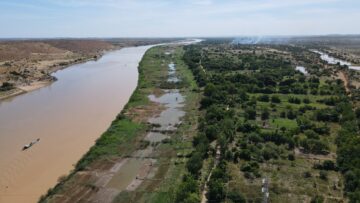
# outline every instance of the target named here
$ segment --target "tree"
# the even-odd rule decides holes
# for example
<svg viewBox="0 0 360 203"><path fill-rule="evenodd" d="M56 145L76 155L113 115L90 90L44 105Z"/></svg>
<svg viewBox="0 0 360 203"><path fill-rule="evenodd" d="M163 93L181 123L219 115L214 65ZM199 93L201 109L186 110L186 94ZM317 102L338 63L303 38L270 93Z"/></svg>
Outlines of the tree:
<svg viewBox="0 0 360 203"><path fill-rule="evenodd" d="M281 101L279 97L274 95L274 96L271 97L271 102L274 103L281 103Z"/></svg>
<svg viewBox="0 0 360 203"><path fill-rule="evenodd" d="M216 139L218 135L220 130L219 129L217 126L218 125L209 125L205 127L205 133L207 137L210 141L212 141Z"/></svg>
<svg viewBox="0 0 360 203"><path fill-rule="evenodd" d="M269 102L270 100L268 95L262 95L258 97L258 101L265 102Z"/></svg>
<svg viewBox="0 0 360 203"><path fill-rule="evenodd" d="M300 142L300 146L302 146L303 147L305 152L307 152L317 154L324 154L328 153L329 148L327 144L320 140L310 139L305 139L301 141Z"/></svg>
<svg viewBox="0 0 360 203"><path fill-rule="evenodd" d="M261 120L265 120L269 119L270 114L267 108L264 108L262 111L261 116Z"/></svg>
<svg viewBox="0 0 360 203"><path fill-rule="evenodd" d="M325 170L335 170L336 168L335 163L333 161L329 160L325 160L322 165L322 169Z"/></svg>
<svg viewBox="0 0 360 203"><path fill-rule="evenodd" d="M197 191L198 193L198 186L197 182L192 176L188 175L186 175L185 177L184 175L183 181L180 185L176 192L175 202L183 202L186 198L188 201L188 203L193 202L195 202L192 200L195 200ZM193 195L194 193L195 195Z"/></svg>
<svg viewBox="0 0 360 203"><path fill-rule="evenodd" d="M245 119L250 120L255 120L256 118L256 110L252 108L247 108L245 111Z"/></svg>
<svg viewBox="0 0 360 203"><path fill-rule="evenodd" d="M233 201L231 202L238 203L246 203L246 200L244 196L237 190L233 191L228 192L227 196L228 198L229 199Z"/></svg>
<svg viewBox="0 0 360 203"><path fill-rule="evenodd" d="M187 198L183 200L183 203L197 203L201 201L199 195L195 193L190 193Z"/></svg>
<svg viewBox="0 0 360 203"><path fill-rule="evenodd" d="M196 176L198 175L198 173L202 166L202 163L203 159L200 153L199 152L195 152L190 158L187 163L187 168L190 173Z"/></svg>
<svg viewBox="0 0 360 203"><path fill-rule="evenodd" d="M209 188L207 195L208 199L212 201L213 202L220 202L224 199L225 195L225 191L224 184L220 181L222 180L211 179L208 184L208 188Z"/></svg>

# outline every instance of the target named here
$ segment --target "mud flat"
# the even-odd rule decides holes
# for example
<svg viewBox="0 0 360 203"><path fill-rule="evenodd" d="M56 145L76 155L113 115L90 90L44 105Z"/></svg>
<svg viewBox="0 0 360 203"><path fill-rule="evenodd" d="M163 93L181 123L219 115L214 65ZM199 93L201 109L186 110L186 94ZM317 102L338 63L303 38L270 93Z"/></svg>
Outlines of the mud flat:
<svg viewBox="0 0 360 203"><path fill-rule="evenodd" d="M126 103L136 87L138 79L138 65L144 54L152 46L140 46L123 49L105 54L99 61L92 61L82 64L78 64L53 74L59 81L46 87L24 94L0 101L0 202L36 202L42 194L57 183L59 176L68 174L73 169L74 165L89 148L93 145L95 140L106 130L113 119ZM40 138L40 142L23 152L22 146ZM28 90L25 86L24 90Z"/></svg>

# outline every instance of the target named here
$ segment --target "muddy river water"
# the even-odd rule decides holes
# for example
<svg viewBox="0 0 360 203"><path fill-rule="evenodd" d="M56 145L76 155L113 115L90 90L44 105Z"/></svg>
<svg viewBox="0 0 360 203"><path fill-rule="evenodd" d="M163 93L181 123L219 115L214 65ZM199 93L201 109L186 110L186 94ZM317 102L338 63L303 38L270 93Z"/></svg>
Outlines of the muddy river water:
<svg viewBox="0 0 360 203"><path fill-rule="evenodd" d="M71 66L54 74L58 81L47 87L0 102L0 202L36 202L41 195L46 193L47 189L55 185L59 176L67 174L86 151L93 145L95 140L107 129L111 122L126 103L136 87L138 78L137 66L144 54L151 46L125 48L106 54L99 60ZM23 152L23 146L39 139L41 139Z"/></svg>

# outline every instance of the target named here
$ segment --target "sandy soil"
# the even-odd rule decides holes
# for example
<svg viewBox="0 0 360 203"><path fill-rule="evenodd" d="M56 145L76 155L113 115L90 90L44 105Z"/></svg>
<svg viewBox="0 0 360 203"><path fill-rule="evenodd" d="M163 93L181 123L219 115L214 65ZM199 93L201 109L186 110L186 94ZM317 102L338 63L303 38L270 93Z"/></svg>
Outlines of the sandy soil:
<svg viewBox="0 0 360 203"><path fill-rule="evenodd" d="M0 42L0 86L5 82L13 84L15 88L9 91L5 91L0 92L0 99L11 97L19 94L37 89L50 84L56 80L50 74L60 69L62 69L74 64L96 59L106 51L116 48L111 43L97 40L47 40L45 41L10 41Z"/></svg>
<svg viewBox="0 0 360 203"><path fill-rule="evenodd" d="M338 74L339 79L341 79L344 83L344 87L345 85L346 92L350 92L349 86L349 82L348 79L343 71L339 71Z"/></svg>

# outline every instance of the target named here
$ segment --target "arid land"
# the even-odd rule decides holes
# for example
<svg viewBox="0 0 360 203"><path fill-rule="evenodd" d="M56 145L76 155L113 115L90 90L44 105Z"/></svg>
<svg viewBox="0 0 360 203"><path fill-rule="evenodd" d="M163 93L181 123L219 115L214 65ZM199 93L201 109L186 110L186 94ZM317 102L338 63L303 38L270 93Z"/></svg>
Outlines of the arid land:
<svg viewBox="0 0 360 203"><path fill-rule="evenodd" d="M146 45L172 41L175 39L142 39L137 39L52 39L30 40L0 40L0 100L6 98L27 92L50 84L57 79L50 74L56 71L67 67L71 65L91 60L97 60L100 56L106 52L124 47Z"/></svg>

